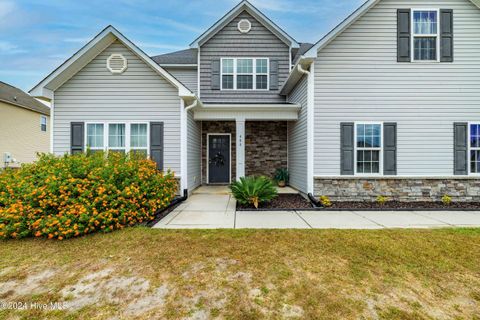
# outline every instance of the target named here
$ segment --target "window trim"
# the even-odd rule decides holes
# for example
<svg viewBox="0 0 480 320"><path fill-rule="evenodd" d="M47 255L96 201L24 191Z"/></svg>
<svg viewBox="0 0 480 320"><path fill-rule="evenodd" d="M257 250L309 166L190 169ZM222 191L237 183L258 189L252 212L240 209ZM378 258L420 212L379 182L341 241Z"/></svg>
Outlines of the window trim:
<svg viewBox="0 0 480 320"><path fill-rule="evenodd" d="M46 116L45 115L41 115L40 120L40 126L41 132L47 132L48 130L48 120ZM45 130L43 130L43 125L45 125ZM44 122L46 123L43 123Z"/></svg>
<svg viewBox="0 0 480 320"><path fill-rule="evenodd" d="M474 150L480 150L480 147L471 147L471 135L470 137L471 131L471 125L480 125L480 121L470 121L466 123L468 127L467 130L467 175L476 176L480 176L480 172L471 172L471 151Z"/></svg>
<svg viewBox="0 0 480 320"><path fill-rule="evenodd" d="M147 157L151 156L150 155L150 121L145 120L131 121L118 121L110 120L108 121L85 121L84 143L84 147L85 153L87 149L94 150L101 150L107 153L109 150L116 151L122 151L124 150L126 154L134 150L147 150ZM108 148L109 136L109 128L108 130L110 124L125 124L125 148ZM146 124L147 128L147 147L131 147L131 124ZM103 124L103 147L100 148L98 147L93 148L88 146L88 124Z"/></svg>
<svg viewBox="0 0 480 320"><path fill-rule="evenodd" d="M411 44L411 61L415 63L436 63L440 62L440 32L441 28L440 21L440 8L411 8L411 15L410 19L411 27L410 33L411 39L410 38ZM430 34L415 34L414 13L419 11L435 11L437 14L437 31L436 35ZM415 37L419 38L432 37L436 37L436 60L415 60Z"/></svg>
<svg viewBox="0 0 480 320"><path fill-rule="evenodd" d="M384 122L372 121L359 121L357 122L353 122L354 124L354 176L366 177L373 176L383 176L383 164L384 142ZM376 125L380 125L380 148L359 148L357 145L357 125L361 124ZM357 151L360 150L379 150L379 173L357 173Z"/></svg>
<svg viewBox="0 0 480 320"><path fill-rule="evenodd" d="M270 59L267 57L222 57L220 65L220 90L223 91L269 91L270 85ZM237 89L237 75L252 75L252 89ZM237 73L237 61L240 59L252 59L252 73ZM256 82L257 75L267 75L267 85L265 89L257 89ZM223 75L228 75L233 75L233 88L231 89L227 88L223 88ZM257 73L257 60L267 60L267 73ZM223 60L233 60L233 73L226 73L224 74L223 69Z"/></svg>

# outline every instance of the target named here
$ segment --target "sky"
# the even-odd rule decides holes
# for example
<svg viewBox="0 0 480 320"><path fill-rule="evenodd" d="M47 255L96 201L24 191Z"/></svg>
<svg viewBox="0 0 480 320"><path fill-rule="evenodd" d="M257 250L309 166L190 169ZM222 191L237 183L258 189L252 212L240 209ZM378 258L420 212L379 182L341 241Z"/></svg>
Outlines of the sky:
<svg viewBox="0 0 480 320"><path fill-rule="evenodd" d="M27 91L67 59L108 25L112 25L148 54L152 56L188 48L190 43L237 4L241 0L158 0L154 1L140 0L105 0L101 1L85 0L0 0L0 80ZM250 0L256 7L299 42L316 42L357 8L365 0Z"/></svg>

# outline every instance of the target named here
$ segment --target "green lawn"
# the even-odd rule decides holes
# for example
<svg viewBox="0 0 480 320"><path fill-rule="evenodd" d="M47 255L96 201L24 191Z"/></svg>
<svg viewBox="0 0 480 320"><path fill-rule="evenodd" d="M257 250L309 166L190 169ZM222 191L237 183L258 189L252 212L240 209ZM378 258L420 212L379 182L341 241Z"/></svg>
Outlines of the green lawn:
<svg viewBox="0 0 480 320"><path fill-rule="evenodd" d="M65 241L30 240L12 241L0 241L0 301L7 303L20 302L33 303L66 302L66 310L47 310L29 305L27 310L0 309L0 319L133 319L178 319L191 317L198 319L288 319L480 319L480 229L404 230L349 231L329 230L295 231L291 230L259 231L228 230L220 231L170 231L141 228L132 228L104 235L96 235Z"/></svg>

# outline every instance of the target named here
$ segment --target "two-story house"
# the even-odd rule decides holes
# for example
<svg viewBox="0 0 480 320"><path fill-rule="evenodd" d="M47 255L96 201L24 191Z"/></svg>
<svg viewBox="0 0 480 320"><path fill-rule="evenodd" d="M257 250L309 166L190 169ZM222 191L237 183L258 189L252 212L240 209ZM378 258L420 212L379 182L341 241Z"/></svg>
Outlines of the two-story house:
<svg viewBox="0 0 480 320"><path fill-rule="evenodd" d="M299 43L247 1L241 2L190 44L189 49L153 57L148 56L112 26L108 27L31 90L32 95L52 100L52 151L57 154L102 150L143 152L157 162L159 169L172 169L180 180L182 189L192 190L202 184L227 184L240 177L251 175L272 175L276 168L289 167L290 185L302 192L327 195L340 200L372 199L381 194L404 200L437 199L446 193L460 200L480 198L480 110L480 4L475 0L441 0L433 2L421 0L369 0L316 44Z"/></svg>

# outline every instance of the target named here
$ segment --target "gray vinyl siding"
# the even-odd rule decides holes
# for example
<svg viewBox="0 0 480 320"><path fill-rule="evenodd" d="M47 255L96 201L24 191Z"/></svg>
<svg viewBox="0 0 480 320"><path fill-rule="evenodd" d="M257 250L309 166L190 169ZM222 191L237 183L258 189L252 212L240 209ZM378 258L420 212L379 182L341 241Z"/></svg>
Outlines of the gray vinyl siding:
<svg viewBox="0 0 480 320"><path fill-rule="evenodd" d="M165 69L190 90L195 93L197 93L198 89L198 78L197 69L195 68L189 69L185 68L181 68L165 67Z"/></svg>
<svg viewBox="0 0 480 320"><path fill-rule="evenodd" d="M195 121L193 116L193 112L190 110L187 115L187 154L188 188L190 191L198 187L201 183L201 121Z"/></svg>
<svg viewBox="0 0 480 320"><path fill-rule="evenodd" d="M279 95L279 90L289 74L289 47L275 35L246 12L244 11L235 18L222 29L200 47L200 76L201 90L200 95L203 102L219 102L223 103L234 102L241 103L245 102L272 103L285 102L285 97ZM279 72L278 90L268 90L264 91L250 90L211 90L211 65L213 59L219 59L223 57L265 57L277 60ZM250 32L246 34L240 33L237 28L238 21L245 18L252 23L252 28Z"/></svg>
<svg viewBox="0 0 480 320"><path fill-rule="evenodd" d="M307 158L307 151L308 147L307 138L307 121L308 111L307 107L308 93L308 76L303 76L303 77L289 95L287 99L289 102L301 104L301 108L298 121L288 123L288 165L290 176L290 185L295 188L305 193L308 193L308 184L307 179L308 175Z"/></svg>
<svg viewBox="0 0 480 320"><path fill-rule="evenodd" d="M453 176L453 122L480 121L480 10L467 0L409 1L382 0L321 51L315 64L315 91L314 176L340 176L340 122L374 121L397 122L398 136L398 176ZM429 8L454 9L454 63L397 63L396 48L396 13L398 8Z"/></svg>
<svg viewBox="0 0 480 320"><path fill-rule="evenodd" d="M88 121L128 121L132 120L145 121L164 121L164 168L173 170L178 176L180 173L180 99L178 95L178 90L136 56L135 54L119 42L115 42L58 89L54 92L54 134L53 149L56 154L62 154L70 151L70 122ZM122 53L128 61L128 68L123 74L113 75L106 69L106 59L113 53Z"/></svg>

